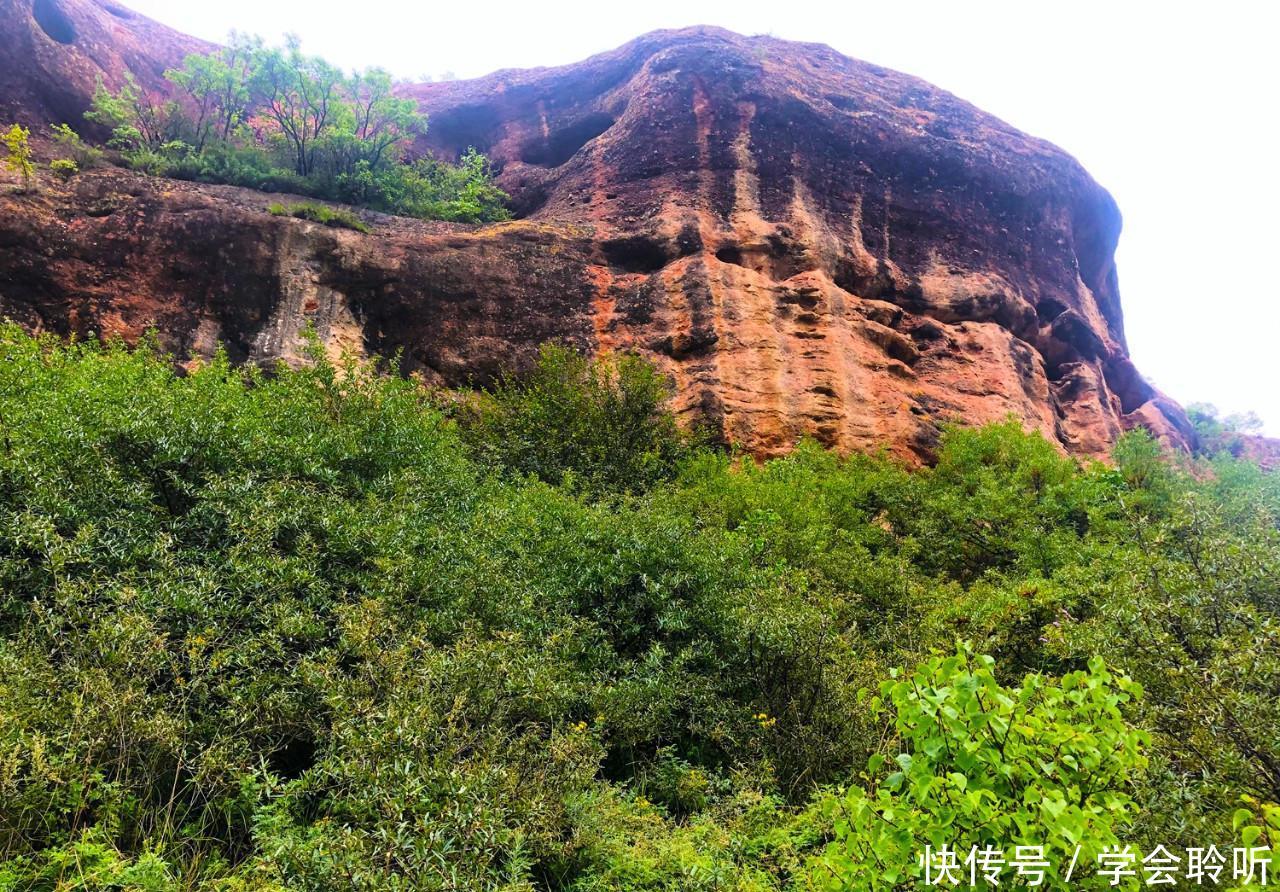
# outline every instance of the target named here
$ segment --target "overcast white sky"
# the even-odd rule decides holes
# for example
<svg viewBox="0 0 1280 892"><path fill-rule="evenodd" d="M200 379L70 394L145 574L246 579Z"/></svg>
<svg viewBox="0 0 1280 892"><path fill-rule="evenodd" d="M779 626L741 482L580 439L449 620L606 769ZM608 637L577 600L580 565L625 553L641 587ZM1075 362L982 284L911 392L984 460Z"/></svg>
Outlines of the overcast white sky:
<svg viewBox="0 0 1280 892"><path fill-rule="evenodd" d="M281 0L125 0L127 5L183 31L218 41L234 28L275 39L288 30L300 34L307 49L351 68L379 64L399 76L476 76L499 68L565 64L605 50L651 29L703 24L828 44L846 54L923 77L1032 134L1047 138L1074 154L1117 199L1125 218L1118 267L1130 349L1140 369L1161 388L1182 402L1211 401L1225 411L1255 410L1271 435L1280 435L1280 390L1275 373L1280 342L1280 276L1263 269L1280 258L1280 183L1277 147L1280 80L1280 8L1261 0L1218 0L1208 3L1073 0L1069 2L925 0L724 2L687 0L505 3Z"/></svg>

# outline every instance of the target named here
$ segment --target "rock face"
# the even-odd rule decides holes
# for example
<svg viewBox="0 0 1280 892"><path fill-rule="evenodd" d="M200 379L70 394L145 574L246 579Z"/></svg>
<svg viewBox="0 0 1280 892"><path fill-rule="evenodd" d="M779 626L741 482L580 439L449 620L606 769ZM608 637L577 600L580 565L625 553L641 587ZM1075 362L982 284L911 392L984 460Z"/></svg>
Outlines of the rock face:
<svg viewBox="0 0 1280 892"><path fill-rule="evenodd" d="M520 365L548 338L595 350L634 349L653 357L676 381L678 409L759 455L777 454L806 434L843 450L889 448L927 461L943 421L987 422L1013 414L1078 455L1102 455L1124 429L1142 424L1179 447L1194 437L1181 409L1146 383L1127 356L1113 254L1121 223L1114 202L1072 158L917 79L843 57L829 48L699 28L652 34L574 66L498 73L477 80L405 87L431 117L421 149L452 156L473 145L491 156L520 220L486 228L370 216L373 234L337 231L264 213L271 197L243 190L150 180L119 171L97 171L34 196L0 197L0 311L35 329L138 334L152 324L174 350L206 353L220 341L243 360L296 356L298 331L310 320L334 348L404 353L406 367L446 385L483 379L503 366ZM60 72L102 69L109 84L129 68L154 78L193 44L157 26L104 1L36 0L73 25L70 43L43 25L29 0L0 0L5 79L0 84L21 120L67 119L87 102L84 76L62 81Z"/></svg>
<svg viewBox="0 0 1280 892"><path fill-rule="evenodd" d="M1211 447L1218 447L1232 456L1249 460L1260 466L1263 470L1271 472L1280 471L1280 439L1266 437L1258 435L1238 434L1224 437L1225 442L1207 444Z"/></svg>
<svg viewBox="0 0 1280 892"><path fill-rule="evenodd" d="M95 129L82 120L99 78L111 89L119 89L128 71L143 86L154 91L167 89L163 71L180 64L187 54L212 50L211 44L181 34L136 13L114 0L0 0L0 121L20 121L39 134L50 124L67 123L88 137Z"/></svg>

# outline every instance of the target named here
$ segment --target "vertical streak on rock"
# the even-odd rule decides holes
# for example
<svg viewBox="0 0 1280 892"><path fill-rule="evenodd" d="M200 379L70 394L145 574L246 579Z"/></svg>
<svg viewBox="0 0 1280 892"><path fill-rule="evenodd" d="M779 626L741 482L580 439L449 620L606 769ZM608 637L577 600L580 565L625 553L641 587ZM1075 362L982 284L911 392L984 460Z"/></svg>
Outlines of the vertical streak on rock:
<svg viewBox="0 0 1280 892"><path fill-rule="evenodd" d="M614 332L613 325L616 307L616 301L613 294L614 276L606 266L595 265L586 269L587 277L594 291L591 310L594 338L597 350L603 352L613 351L620 346Z"/></svg>
<svg viewBox="0 0 1280 892"><path fill-rule="evenodd" d="M539 116L541 136L544 141L549 141L551 135L546 110L545 103L542 99L537 102L537 111Z"/></svg>
<svg viewBox="0 0 1280 892"><path fill-rule="evenodd" d="M716 174L712 164L710 141L714 121L712 106L702 80L696 77L692 80L692 110L695 121L695 133L698 162L698 193L695 209L702 252L701 271L707 286L707 311L712 317L711 327L716 336L724 343L728 336L722 316L723 296L717 280L719 263L714 253L721 240L721 227L714 217ZM704 411L709 401L718 400L723 414L724 375L723 364L725 350L716 350L697 375L698 385L696 394L691 388L690 395L699 411ZM684 318L675 320L674 331L693 331L694 314L689 291L678 286L667 293L680 295ZM721 419L725 436L729 437L727 416Z"/></svg>
<svg viewBox="0 0 1280 892"><path fill-rule="evenodd" d="M882 242L883 246L883 261L887 264L891 264L890 247L890 211L892 200L892 186L886 186L884 200L884 212Z"/></svg>
<svg viewBox="0 0 1280 892"><path fill-rule="evenodd" d="M283 224L276 257L279 296L268 320L254 339L250 359L259 362L279 358L294 364L303 360L301 335L308 324L313 325L331 360L339 360L344 351L364 357L363 328L353 315L343 294L321 282L321 271L325 264L315 256L312 225L290 222Z"/></svg>
<svg viewBox="0 0 1280 892"><path fill-rule="evenodd" d="M846 358L851 354L848 343L849 329L842 300L837 307L836 289L825 269L828 259L838 248L828 229L814 212L810 193L799 175L793 178L792 199L789 214L797 239L819 255L812 258L813 270L805 274L806 311L793 321L792 339L795 346L795 358L807 373L801 378L792 373L789 392L801 394L791 407L793 414L788 420L792 427L801 428L808 419L813 422L814 432L825 445L840 447L849 441L848 423L851 394L851 370ZM795 159L792 166L799 170L800 159Z"/></svg>
<svg viewBox="0 0 1280 892"><path fill-rule="evenodd" d="M591 308L592 322L595 341L598 349L604 351L611 351L619 346L615 332L616 297L614 293L616 277L608 265L599 265L587 269L587 278L594 290ZM596 231L597 240L602 241L611 234L613 227L608 218L607 180L608 172L603 160L596 164L593 172L590 208L590 219ZM543 127L546 127L545 111L543 117Z"/></svg>
<svg viewBox="0 0 1280 892"><path fill-rule="evenodd" d="M740 115L739 130L733 144L733 153L735 162L734 181L734 207L731 221L738 235L747 243L766 234L769 227L761 214L759 196L759 181L751 151L750 130L757 109L753 103L744 101L737 104Z"/></svg>
<svg viewBox="0 0 1280 892"><path fill-rule="evenodd" d="M766 453L777 453L791 446L794 436L783 408L784 376L786 371L785 336L776 325L775 293L776 265L767 245L774 228L762 216L757 172L751 146L751 129L756 111L755 103L739 102L738 133L732 145L734 161L734 202L730 220L737 244L756 249L748 252L761 260L755 270L736 264L716 263L716 269L725 286L719 305L722 328L734 328L728 359L733 364L724 383L726 422L736 436L750 429L760 438Z"/></svg>
<svg viewBox="0 0 1280 892"><path fill-rule="evenodd" d="M280 235L276 247L276 267L279 296L268 320L254 339L250 358L258 362L277 357L290 357L296 354L296 346L290 336L290 321L299 318L308 291L307 272L303 260L301 247L297 245L299 228L285 223L279 230Z"/></svg>
<svg viewBox="0 0 1280 892"><path fill-rule="evenodd" d="M863 233L863 197L860 193L854 196L851 217L851 236L850 245L852 249L858 274L862 276L869 276L876 270L876 259L867 247Z"/></svg>

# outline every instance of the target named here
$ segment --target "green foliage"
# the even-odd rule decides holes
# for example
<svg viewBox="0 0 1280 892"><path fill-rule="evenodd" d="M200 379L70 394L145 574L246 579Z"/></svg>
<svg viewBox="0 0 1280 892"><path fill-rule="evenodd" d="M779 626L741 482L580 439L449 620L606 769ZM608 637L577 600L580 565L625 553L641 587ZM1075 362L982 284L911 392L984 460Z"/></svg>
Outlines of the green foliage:
<svg viewBox="0 0 1280 892"><path fill-rule="evenodd" d="M388 175L381 179L374 178L375 188L381 204L403 210L413 216L467 223L477 223L506 220L511 216L504 205L508 197L494 185L488 159L473 149L468 149L456 165L429 158L419 160L414 163L391 168Z"/></svg>
<svg viewBox="0 0 1280 892"><path fill-rule="evenodd" d="M362 221L352 212L310 203L295 204L287 206L277 203L268 206L268 212L274 216L287 216L319 223L334 228L344 228L366 233L372 232L370 227Z"/></svg>
<svg viewBox="0 0 1280 892"><path fill-rule="evenodd" d="M1263 421L1253 412L1231 414L1224 417L1214 405L1206 403L1196 403L1187 406L1187 414L1195 429L1198 441L1198 449L1202 454L1211 455L1222 453L1238 455L1242 452L1244 438L1262 434Z"/></svg>
<svg viewBox="0 0 1280 892"><path fill-rule="evenodd" d="M1227 433L1257 434L1261 432L1263 421L1254 412L1240 413L1222 416L1216 406L1206 403L1192 403L1187 408L1187 414L1201 436L1215 437Z"/></svg>
<svg viewBox="0 0 1280 892"><path fill-rule="evenodd" d="M250 82L254 58L261 50L261 40L233 33L226 46L209 54L191 54L186 57L182 68L165 71L165 77L185 92L190 100L190 112L185 129L197 154L201 153L214 141L228 142L235 132L249 117L252 97Z"/></svg>
<svg viewBox="0 0 1280 892"><path fill-rule="evenodd" d="M322 359L300 369L234 368L223 355L179 373L151 340L137 347L32 337L0 327L0 889L69 889L782 890L907 888L922 845L1098 845L1185 846L1274 839L1279 759L1280 487L1254 467L1222 458L1185 470L1164 461L1150 437L1125 437L1111 465L1079 466L1013 424L944 432L936 468L910 471L878 456L843 459L807 442L788 457L760 464L692 446L664 407L667 384L634 357L589 361L549 348L530 377L502 382L451 418L418 383Z"/></svg>
<svg viewBox="0 0 1280 892"><path fill-rule="evenodd" d="M79 170L90 169L99 166L103 159L103 152L98 148L88 145L71 127L64 123L51 127L54 139L69 156L69 160L73 161Z"/></svg>
<svg viewBox="0 0 1280 892"><path fill-rule="evenodd" d="M250 89L261 98L261 112L275 123L278 135L286 145L297 176L307 177L315 171L319 146L338 117L344 83L343 72L319 57L302 54L298 38L290 35L284 48L266 48L256 54L250 72Z"/></svg>
<svg viewBox="0 0 1280 892"><path fill-rule="evenodd" d="M79 168L75 161L71 159L56 159L50 162L50 169L58 178L65 182L68 181L79 172Z"/></svg>
<svg viewBox="0 0 1280 892"><path fill-rule="evenodd" d="M30 191L34 186L35 168L32 151L29 141L31 131L15 123L0 137L3 141L6 149L5 166L20 175L23 191Z"/></svg>
<svg viewBox="0 0 1280 892"><path fill-rule="evenodd" d="M406 140L426 130L427 118L418 112L416 102L410 99L400 99L393 95L391 75L380 69L368 69L353 75L345 84L346 105L335 121L324 148L323 159L336 188L349 202L391 205L387 192L379 186L379 175L388 176L400 172L404 166L398 163Z"/></svg>
<svg viewBox="0 0 1280 892"><path fill-rule="evenodd" d="M164 75L176 87L177 100L157 99L130 77L115 94L99 83L88 119L112 130L111 144L131 167L151 174L290 192L424 218L476 223L507 219L506 196L494 184L487 158L470 149L455 164L429 157L409 157L413 139L426 131L427 121L413 100L396 97L389 73L373 68L349 76L323 59L303 53L297 39L291 36L281 48L266 47L260 39L233 34L227 46L207 55L193 54Z"/></svg>
<svg viewBox="0 0 1280 892"><path fill-rule="evenodd" d="M1141 689L1127 678L1110 674L1098 658L1086 670L1068 673L1057 683L1029 674L1018 688L1007 688L996 679L993 660L961 647L953 657L930 660L909 676L884 682L880 695L892 706L901 750L892 761L877 753L868 764L873 776L891 767L870 795L857 787L826 805L834 814L835 839L822 856L816 872L830 877L830 888L897 889L910 878L922 883L926 875L920 855L926 851L992 849L1002 856L1018 846L1036 846L1050 864L1040 888L1059 890L1102 887L1108 882L1065 878L1073 859L1090 868L1100 852L1121 842L1116 832L1135 809L1127 792L1134 777L1145 766L1144 735L1127 727L1119 708Z"/></svg>
<svg viewBox="0 0 1280 892"><path fill-rule="evenodd" d="M504 376L491 391L480 395L463 414L464 431L480 455L489 463L520 474L530 474L550 483L568 482L596 493L646 488L671 475L686 451L679 430L665 406L671 395L670 384L650 365L632 355L619 355L593 361L565 347L543 346L535 366L525 377Z"/></svg>
<svg viewBox="0 0 1280 892"><path fill-rule="evenodd" d="M110 146L129 153L156 153L177 139L179 122L177 104L156 96L141 86L131 72L126 72L125 79L119 91L115 93L109 91L100 78L96 84L91 107L85 114L85 119L111 130Z"/></svg>
<svg viewBox="0 0 1280 892"><path fill-rule="evenodd" d="M1262 802L1245 795L1242 799L1243 807L1234 812L1232 822L1239 835L1238 846L1259 854L1258 861L1264 862L1267 868L1264 881L1261 871L1254 875L1254 881L1243 883L1232 892L1262 892L1267 888L1274 888L1276 878L1280 876L1280 805Z"/></svg>

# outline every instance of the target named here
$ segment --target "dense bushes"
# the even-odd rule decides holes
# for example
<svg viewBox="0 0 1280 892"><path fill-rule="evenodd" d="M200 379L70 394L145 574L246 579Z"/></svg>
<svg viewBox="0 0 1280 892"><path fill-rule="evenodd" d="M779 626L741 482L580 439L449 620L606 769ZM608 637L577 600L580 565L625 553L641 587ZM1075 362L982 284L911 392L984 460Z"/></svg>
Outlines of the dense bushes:
<svg viewBox="0 0 1280 892"><path fill-rule="evenodd" d="M412 140L426 130L427 122L413 100L396 97L390 75L377 68L349 75L320 58L304 54L293 37L281 48L266 47L259 39L233 35L227 46L207 55L189 55L181 68L165 72L178 94L173 100L151 94L130 76L114 94L99 83L87 119L111 131L111 145L120 150L129 166L153 174L274 191L286 191L426 218L465 222L483 222L506 219L505 195L493 184L487 159L470 149L455 164L429 157L409 158Z"/></svg>
<svg viewBox="0 0 1280 892"><path fill-rule="evenodd" d="M891 887L858 854L871 846L907 874L924 844L1066 842L1231 846L1237 835L1274 833L1280 718L1276 711L1280 490L1252 467L1223 461L1189 475L1166 464L1148 439L1127 438L1112 465L1081 468L1012 424L945 434L937 469L911 473L876 457L842 460L811 444L763 466L689 446L661 411L661 381L630 359L595 365L551 351L532 380L508 383L451 421L414 383L326 364L265 374L216 360L181 376L154 350L33 340L9 326L0 341L0 889L266 889L739 890ZM908 832L883 839L889 808Z"/></svg>
<svg viewBox="0 0 1280 892"><path fill-rule="evenodd" d="M545 482L583 488L596 493L638 491L672 475L680 460L688 454L691 441L678 427L666 405L671 395L668 382L651 366L637 357L625 355L592 362L567 348L544 345L533 369L524 376L505 375L491 391L475 395L462 405L463 433L480 458L493 466L538 477Z"/></svg>

